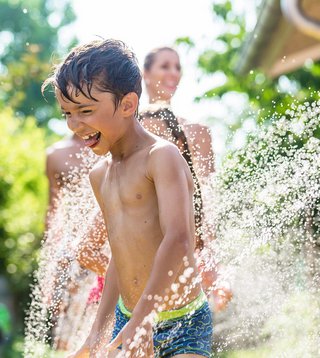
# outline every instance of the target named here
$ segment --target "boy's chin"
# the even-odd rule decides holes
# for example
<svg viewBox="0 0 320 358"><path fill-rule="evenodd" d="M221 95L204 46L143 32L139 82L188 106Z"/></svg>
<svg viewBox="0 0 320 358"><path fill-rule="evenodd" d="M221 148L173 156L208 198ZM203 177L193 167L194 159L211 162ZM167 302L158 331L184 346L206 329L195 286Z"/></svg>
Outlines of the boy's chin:
<svg viewBox="0 0 320 358"><path fill-rule="evenodd" d="M95 154L99 156L103 156L107 154L108 152L109 154L110 148L103 148L96 146L98 147L91 148L91 149Z"/></svg>

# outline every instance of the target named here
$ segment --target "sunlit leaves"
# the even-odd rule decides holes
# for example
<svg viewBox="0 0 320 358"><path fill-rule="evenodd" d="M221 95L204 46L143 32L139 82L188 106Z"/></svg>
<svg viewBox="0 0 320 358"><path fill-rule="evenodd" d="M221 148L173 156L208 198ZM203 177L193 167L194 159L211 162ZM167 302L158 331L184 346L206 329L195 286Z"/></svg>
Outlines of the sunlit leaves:
<svg viewBox="0 0 320 358"><path fill-rule="evenodd" d="M53 55L59 53L59 49L66 49L70 44L60 44L59 39L59 29L63 26L70 24L75 18L74 14L70 5L67 1L60 1L58 5L52 1L36 0L25 2L20 0L0 1L0 19L1 27L0 38L5 36L0 56L0 96L5 102L22 116L32 115L37 118L38 123L45 123L53 116L55 108L54 101L50 102L51 106L47 105L42 96L40 89L42 83L48 75L53 64L52 59ZM54 25L51 20L54 16L57 20Z"/></svg>
<svg viewBox="0 0 320 358"><path fill-rule="evenodd" d="M32 273L35 264L33 259L39 244L39 240L42 235L47 193L44 171L44 151L45 143L43 130L36 127L34 119L29 118L23 123L16 119L10 111L0 112L0 130L2 137L0 148L0 194L1 202L0 221L1 243L0 257L1 265L0 269L3 274L9 275L14 289L22 294L28 286L28 275Z"/></svg>

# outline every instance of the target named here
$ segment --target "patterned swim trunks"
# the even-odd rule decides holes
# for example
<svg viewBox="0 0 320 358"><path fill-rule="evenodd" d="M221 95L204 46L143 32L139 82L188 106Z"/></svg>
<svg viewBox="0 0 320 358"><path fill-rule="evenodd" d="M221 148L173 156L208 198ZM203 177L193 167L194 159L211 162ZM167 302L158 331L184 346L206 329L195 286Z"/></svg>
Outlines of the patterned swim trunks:
<svg viewBox="0 0 320 358"><path fill-rule="evenodd" d="M213 332L213 323L212 314L205 295L202 291L196 299L180 309L168 311L164 311L158 314L157 322L153 330L153 335L155 358L169 358L179 354L195 354L209 358L211 355L212 338ZM131 312L126 309L121 298L120 298L115 311L116 321L112 336L113 340L129 320L131 316Z"/></svg>

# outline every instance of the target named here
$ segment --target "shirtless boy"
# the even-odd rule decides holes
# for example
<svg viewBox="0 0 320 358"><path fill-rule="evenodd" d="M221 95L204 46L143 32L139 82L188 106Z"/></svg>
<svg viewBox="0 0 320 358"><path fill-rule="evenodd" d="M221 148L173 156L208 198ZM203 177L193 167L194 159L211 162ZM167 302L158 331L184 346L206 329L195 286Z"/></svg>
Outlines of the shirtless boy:
<svg viewBox="0 0 320 358"><path fill-rule="evenodd" d="M112 254L105 280L105 287L95 321L86 342L72 357L98 357L98 351L107 349L110 357L115 357L121 350L131 357L209 357L212 337L212 320L209 306L200 284L194 254L194 243L193 180L187 164L176 146L150 133L143 128L136 117L141 89L141 74L134 55L122 42L114 40L92 42L74 49L43 85L53 84L57 99L67 119L68 126L74 133L83 138L85 144L95 153L102 156L110 152L110 157L103 158L90 173L91 184L105 220ZM111 342L106 341L106 332L111 323L115 312L116 319Z"/></svg>

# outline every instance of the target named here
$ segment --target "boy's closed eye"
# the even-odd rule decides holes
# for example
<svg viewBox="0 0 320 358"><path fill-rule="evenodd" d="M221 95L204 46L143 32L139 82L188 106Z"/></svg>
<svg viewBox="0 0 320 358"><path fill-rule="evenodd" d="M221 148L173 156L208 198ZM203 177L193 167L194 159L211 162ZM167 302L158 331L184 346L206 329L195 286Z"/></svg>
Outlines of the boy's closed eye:
<svg viewBox="0 0 320 358"><path fill-rule="evenodd" d="M63 119L65 119L71 114L68 112L62 112L61 114Z"/></svg>
<svg viewBox="0 0 320 358"><path fill-rule="evenodd" d="M65 119L71 116L71 113L69 112L62 112L62 117ZM79 113L86 115L87 114L91 114L92 112L92 110L84 110Z"/></svg>

